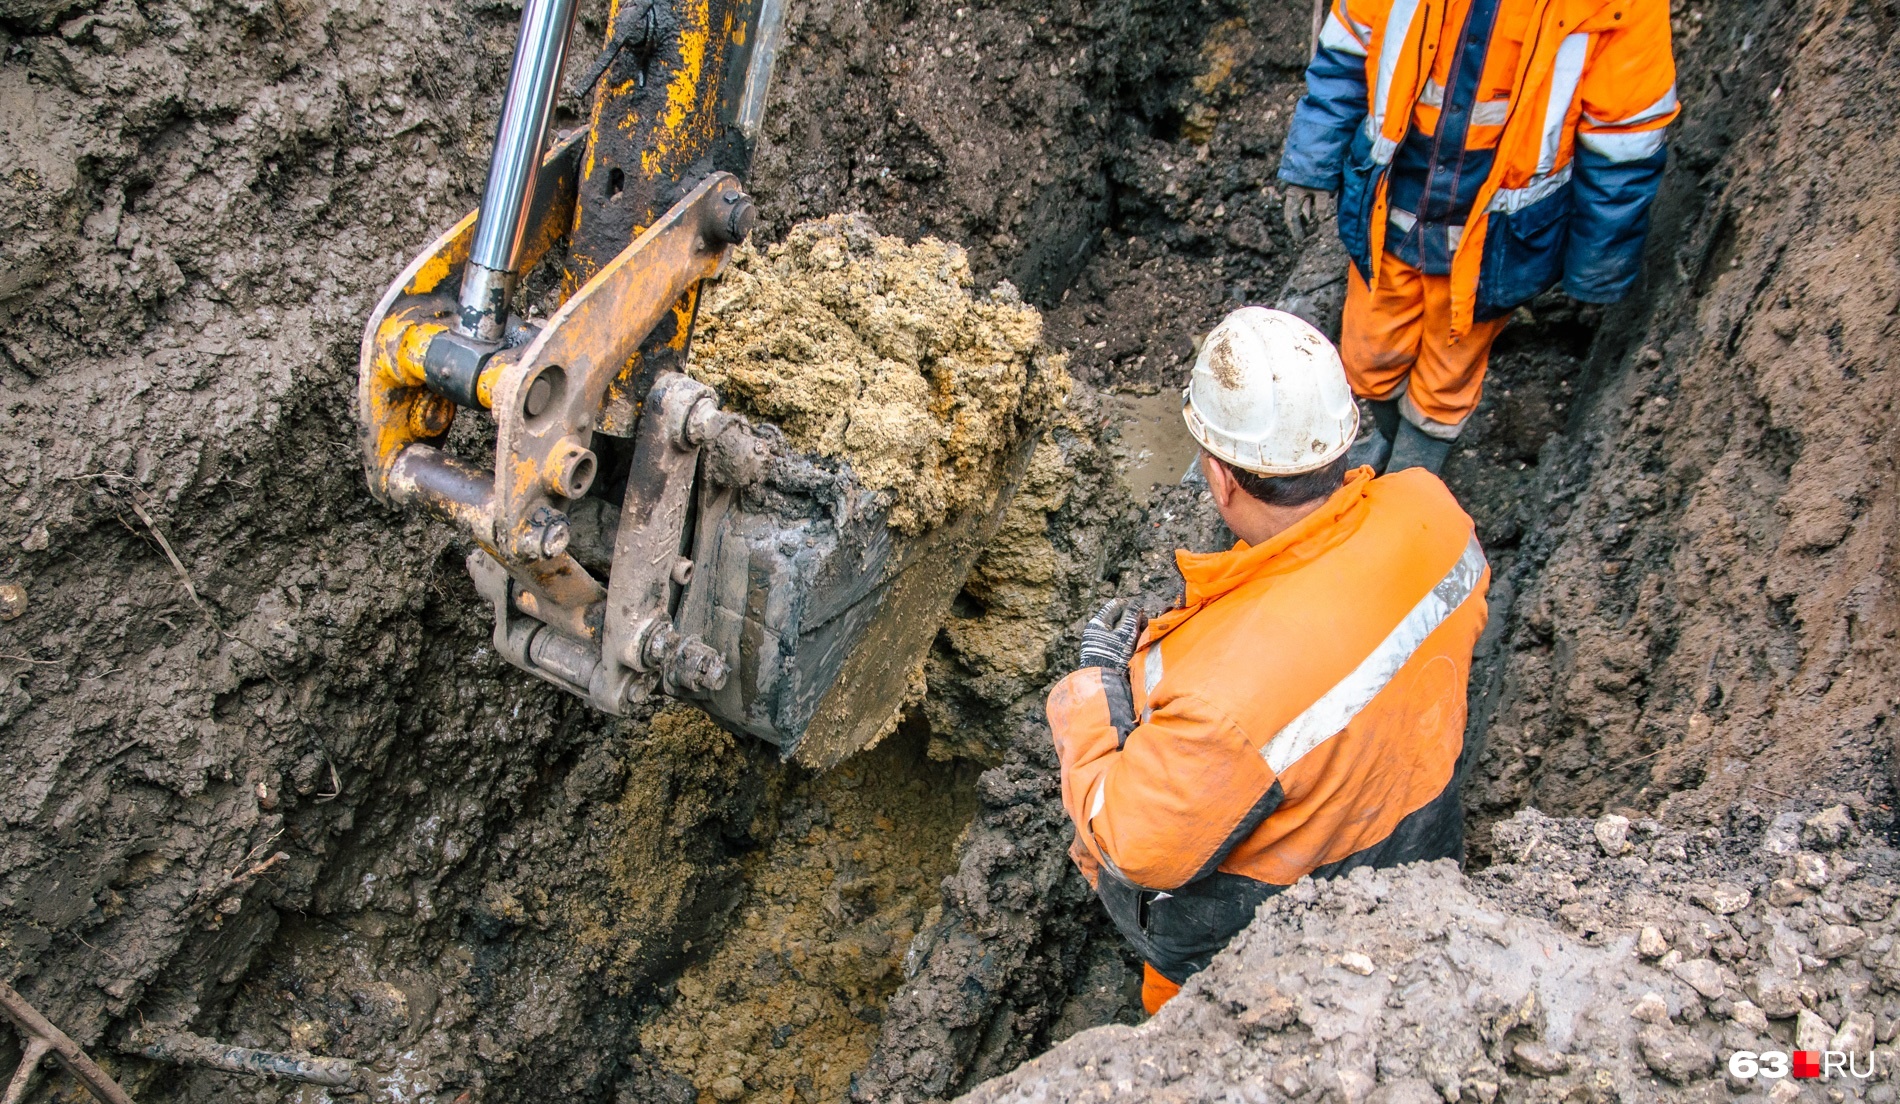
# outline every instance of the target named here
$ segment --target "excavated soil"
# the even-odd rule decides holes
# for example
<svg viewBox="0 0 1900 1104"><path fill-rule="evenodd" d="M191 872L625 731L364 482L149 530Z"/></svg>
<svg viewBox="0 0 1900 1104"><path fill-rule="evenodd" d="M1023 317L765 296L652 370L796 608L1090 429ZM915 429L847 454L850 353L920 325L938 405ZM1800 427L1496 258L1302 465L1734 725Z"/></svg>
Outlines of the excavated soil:
<svg viewBox="0 0 1900 1104"><path fill-rule="evenodd" d="M1684 108L1643 282L1629 304L1598 311L1546 295L1505 331L1482 406L1445 475L1477 521L1495 576L1471 699L1473 877L1422 869L1289 893L1168 1012L1139 1028L1138 971L1072 869L1040 697L1072 660L1079 621L1114 593L1163 607L1179 593L1169 553L1229 542L1201 488L1177 483L1164 407L1183 382L1195 338L1237 302L1282 300L1321 315L1343 287L1337 248L1287 239L1273 176L1307 48L1307 14L1261 0L795 4L752 181L767 224L730 284L707 298L707 349L749 286L814 235L848 243L799 333L817 359L897 386L904 465L855 447L827 405L755 385L744 402L870 471L924 524L991 455L943 403L930 357L828 329L864 309L840 274L896 256L934 258L888 295L940 286L995 335L971 380L997 400L1029 356L1066 353L1075 385L925 664L925 699L884 747L816 778L678 706L612 723L500 662L447 530L375 507L358 476L350 408L358 327L384 280L476 199L517 10L476 0L215 5L197 0L0 0L0 584L0 728L0 970L148 1101L319 1101L326 1093L123 1057L129 1027L177 1026L227 1042L356 1058L375 1072L375 1101L945 1100L1004 1073L985 1098L1623 1100L1788 1094L1716 1079L1725 1048L1876 1039L1881 1063L1894 1031L1891 688L1895 684L1893 319L1900 292L1895 10L1883 0L1746 0L1726 8L1673 4ZM1568 817L1626 816L1631 850L1612 855L1590 822L1518 815L1527 805ZM601 40L605 5L587 4L580 33ZM1450 977L1486 977L1500 1004Z"/></svg>
<svg viewBox="0 0 1900 1104"><path fill-rule="evenodd" d="M988 499L1017 440L1018 426L1044 422L1068 389L1061 356L1039 355L1042 319L1006 282L979 298L970 294L974 279L964 250L931 237L915 245L879 233L861 216L838 216L793 227L782 241L764 248L743 247L701 308L689 372L719 390L726 404L781 426L792 446L846 461L864 485L890 494L889 523L900 532L915 536Z"/></svg>

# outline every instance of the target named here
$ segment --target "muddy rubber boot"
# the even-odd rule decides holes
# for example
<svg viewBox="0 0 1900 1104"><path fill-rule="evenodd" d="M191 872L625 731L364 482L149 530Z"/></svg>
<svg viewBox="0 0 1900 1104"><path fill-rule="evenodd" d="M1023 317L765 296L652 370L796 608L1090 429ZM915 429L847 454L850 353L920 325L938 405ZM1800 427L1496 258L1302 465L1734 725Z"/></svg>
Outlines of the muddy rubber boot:
<svg viewBox="0 0 1900 1104"><path fill-rule="evenodd" d="M1429 436L1408 421L1400 425L1385 471L1395 472L1414 467L1423 468L1435 474L1440 474L1454 442Z"/></svg>
<svg viewBox="0 0 1900 1104"><path fill-rule="evenodd" d="M1352 445L1348 452L1347 470L1369 465L1379 474L1383 474L1393 448L1393 444L1401 419L1398 408L1398 400L1368 401L1373 420L1373 431Z"/></svg>

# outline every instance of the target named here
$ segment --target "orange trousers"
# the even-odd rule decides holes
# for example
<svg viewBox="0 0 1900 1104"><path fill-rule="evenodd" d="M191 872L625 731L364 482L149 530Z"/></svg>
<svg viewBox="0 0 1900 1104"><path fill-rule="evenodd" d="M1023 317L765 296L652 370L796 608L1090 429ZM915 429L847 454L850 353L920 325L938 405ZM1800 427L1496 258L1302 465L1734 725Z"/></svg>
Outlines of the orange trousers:
<svg viewBox="0 0 1900 1104"><path fill-rule="evenodd" d="M1343 315L1340 351L1354 394L1373 401L1401 397L1400 408L1405 418L1434 438L1454 439L1478 403L1491 345L1508 321L1508 317L1476 322L1469 333L1454 343L1450 337L1450 276L1425 274L1388 252L1381 258L1375 286L1368 286L1354 266L1349 266L1349 288Z"/></svg>
<svg viewBox="0 0 1900 1104"><path fill-rule="evenodd" d="M1170 980L1144 962L1141 997L1144 1010L1151 1016L1157 1013L1161 1007L1179 993L1181 985Z"/></svg>

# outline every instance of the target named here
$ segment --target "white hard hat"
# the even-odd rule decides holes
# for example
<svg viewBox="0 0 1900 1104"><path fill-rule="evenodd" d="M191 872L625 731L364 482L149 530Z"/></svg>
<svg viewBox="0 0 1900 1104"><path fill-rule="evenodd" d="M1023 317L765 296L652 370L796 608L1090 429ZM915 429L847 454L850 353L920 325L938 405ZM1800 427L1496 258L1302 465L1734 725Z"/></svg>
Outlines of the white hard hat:
<svg viewBox="0 0 1900 1104"><path fill-rule="evenodd" d="M1320 469L1344 454L1358 434L1358 410L1337 351L1323 334L1295 314L1250 305L1231 312L1203 341L1184 398L1184 417L1190 433L1208 453L1237 468L1267 476L1295 475Z"/></svg>

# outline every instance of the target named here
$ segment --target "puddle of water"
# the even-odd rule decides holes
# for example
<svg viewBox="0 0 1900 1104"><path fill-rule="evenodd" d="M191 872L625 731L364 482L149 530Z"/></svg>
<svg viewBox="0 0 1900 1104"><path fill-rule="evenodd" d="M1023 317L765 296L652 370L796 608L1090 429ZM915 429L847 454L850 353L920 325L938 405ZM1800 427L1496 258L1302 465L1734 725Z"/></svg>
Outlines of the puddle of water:
<svg viewBox="0 0 1900 1104"><path fill-rule="evenodd" d="M1179 390L1165 388L1154 394L1110 393L1102 399L1120 439L1111 446L1119 479L1137 501L1145 505L1151 498L1154 484L1176 484L1195 458L1199 447L1189 434L1181 414L1182 402Z"/></svg>

